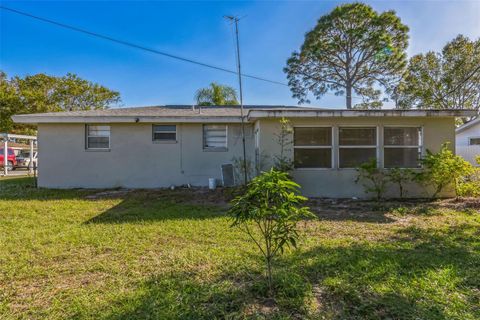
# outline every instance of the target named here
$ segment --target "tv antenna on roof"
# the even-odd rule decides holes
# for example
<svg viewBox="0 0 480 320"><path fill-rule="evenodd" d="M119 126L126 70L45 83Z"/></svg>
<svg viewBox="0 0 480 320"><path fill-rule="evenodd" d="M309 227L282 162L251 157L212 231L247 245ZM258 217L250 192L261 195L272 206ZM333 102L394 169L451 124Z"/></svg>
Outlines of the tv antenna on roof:
<svg viewBox="0 0 480 320"><path fill-rule="evenodd" d="M242 79L241 68L240 55L239 40L238 23L240 19L236 16L223 16L235 24L236 46L236 54L237 70L239 85L240 110L241 116L242 145L243 147L243 164L244 180L244 184L247 185L248 179L247 166L246 153L245 130L244 118L243 101Z"/></svg>

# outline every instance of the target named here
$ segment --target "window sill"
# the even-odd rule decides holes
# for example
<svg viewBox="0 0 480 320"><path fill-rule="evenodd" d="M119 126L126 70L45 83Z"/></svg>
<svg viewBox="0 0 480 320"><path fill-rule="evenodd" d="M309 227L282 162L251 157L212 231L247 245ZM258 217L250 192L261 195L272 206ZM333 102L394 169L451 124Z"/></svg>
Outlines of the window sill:
<svg viewBox="0 0 480 320"><path fill-rule="evenodd" d="M158 140L153 140L152 143L155 144L177 144L178 142L179 141L169 140L164 140L166 141Z"/></svg>
<svg viewBox="0 0 480 320"><path fill-rule="evenodd" d="M112 150L110 149L85 149L86 152L109 152Z"/></svg>
<svg viewBox="0 0 480 320"><path fill-rule="evenodd" d="M206 152L228 152L228 148L204 148L203 151Z"/></svg>

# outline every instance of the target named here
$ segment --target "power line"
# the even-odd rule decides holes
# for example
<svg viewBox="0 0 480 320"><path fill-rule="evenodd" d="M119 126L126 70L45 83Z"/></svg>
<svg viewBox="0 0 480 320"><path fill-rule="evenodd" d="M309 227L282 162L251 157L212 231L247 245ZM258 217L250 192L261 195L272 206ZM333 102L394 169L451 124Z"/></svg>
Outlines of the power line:
<svg viewBox="0 0 480 320"><path fill-rule="evenodd" d="M146 51L152 53L168 57L174 59L194 64L213 69L237 75L236 71L213 65L205 63L191 59L182 57L162 51L157 50L133 43L97 33L73 26L41 17L34 15L21 11L3 6L0 6L0 8L14 13L35 19L44 22L81 33L113 42L119 44L130 47ZM288 86L288 84L273 80L271 80L257 76L248 74L242 74L243 77L254 79L267 82L284 86Z"/></svg>
<svg viewBox="0 0 480 320"><path fill-rule="evenodd" d="M443 94L439 97L434 100L434 103L438 103L441 104L446 97L453 94L454 93L459 89L472 77L479 71L480 71L480 65L478 65L471 73L457 84L454 88Z"/></svg>
<svg viewBox="0 0 480 320"><path fill-rule="evenodd" d="M454 93L457 90L471 78L476 72L480 71L480 65L478 65L469 75L458 84L457 85L456 87L448 92L447 95Z"/></svg>
<svg viewBox="0 0 480 320"><path fill-rule="evenodd" d="M237 75L237 71L232 70L191 59L179 56L140 45L130 42L118 39L91 31L56 21L38 16L22 11L0 5L0 9L2 9L27 17L41 21L50 24L81 33L98 38L133 48L164 56L174 59L186 62L221 71ZM289 85L285 83L249 74L242 73L241 76L257 80L288 87ZM325 94L337 96L344 96L331 93L325 93ZM355 96L351 97L357 99L362 99L361 97Z"/></svg>

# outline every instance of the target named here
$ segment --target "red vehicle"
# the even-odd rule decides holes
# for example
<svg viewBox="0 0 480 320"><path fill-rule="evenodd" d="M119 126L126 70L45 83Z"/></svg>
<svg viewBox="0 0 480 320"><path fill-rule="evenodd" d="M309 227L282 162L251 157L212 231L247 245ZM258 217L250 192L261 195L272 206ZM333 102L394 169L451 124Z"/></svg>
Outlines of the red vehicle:
<svg viewBox="0 0 480 320"><path fill-rule="evenodd" d="M7 148L7 170L14 170L14 169L17 164L16 157L13 149L11 148ZM4 168L4 148L0 148L0 167Z"/></svg>

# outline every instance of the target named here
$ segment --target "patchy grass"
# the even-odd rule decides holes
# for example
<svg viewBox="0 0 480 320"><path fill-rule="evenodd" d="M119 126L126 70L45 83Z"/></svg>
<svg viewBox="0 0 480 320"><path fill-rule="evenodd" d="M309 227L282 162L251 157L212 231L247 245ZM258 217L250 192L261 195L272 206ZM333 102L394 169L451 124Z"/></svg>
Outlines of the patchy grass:
<svg viewBox="0 0 480 320"><path fill-rule="evenodd" d="M303 237L299 250L287 252L277 263L276 277L277 293L275 301L261 298L267 290L263 277L263 265L260 257L245 235L230 227L230 222L225 216L225 205L230 193L200 190L104 192L90 190L54 190L34 189L30 178L0 179L0 319L59 319L71 318L80 319L212 319L216 318L299 319L480 319L480 202L477 198L462 201L448 200L436 202L385 202L378 204L370 202L313 200L309 203L320 218L316 221L301 222Z"/></svg>

